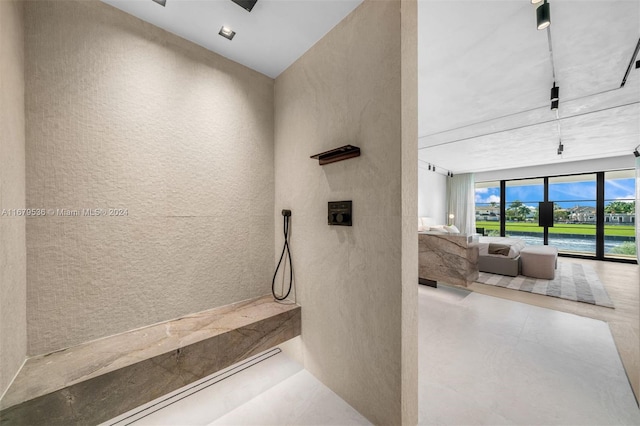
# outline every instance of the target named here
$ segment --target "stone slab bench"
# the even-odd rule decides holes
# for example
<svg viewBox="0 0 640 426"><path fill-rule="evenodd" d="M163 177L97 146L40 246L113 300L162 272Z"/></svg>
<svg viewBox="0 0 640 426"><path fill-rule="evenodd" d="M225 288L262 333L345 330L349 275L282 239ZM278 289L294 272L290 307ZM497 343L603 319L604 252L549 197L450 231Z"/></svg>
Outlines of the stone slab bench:
<svg viewBox="0 0 640 426"><path fill-rule="evenodd" d="M270 295L190 315L177 319L93 341L48 354L29 358L0 402L0 425L49 425L98 424L238 362L299 335L301 331L301 310L298 305L275 303Z"/></svg>

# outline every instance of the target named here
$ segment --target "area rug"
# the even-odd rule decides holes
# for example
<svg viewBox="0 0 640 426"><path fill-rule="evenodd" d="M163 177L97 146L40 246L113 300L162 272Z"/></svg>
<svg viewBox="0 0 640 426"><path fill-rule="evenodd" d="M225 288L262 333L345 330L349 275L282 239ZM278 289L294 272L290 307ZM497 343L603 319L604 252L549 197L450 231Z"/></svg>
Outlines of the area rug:
<svg viewBox="0 0 640 426"><path fill-rule="evenodd" d="M477 282L512 289L555 297L612 308L615 308L605 288L594 269L589 265L566 262L558 262L558 268L553 280L538 279L520 275L513 277L480 272Z"/></svg>

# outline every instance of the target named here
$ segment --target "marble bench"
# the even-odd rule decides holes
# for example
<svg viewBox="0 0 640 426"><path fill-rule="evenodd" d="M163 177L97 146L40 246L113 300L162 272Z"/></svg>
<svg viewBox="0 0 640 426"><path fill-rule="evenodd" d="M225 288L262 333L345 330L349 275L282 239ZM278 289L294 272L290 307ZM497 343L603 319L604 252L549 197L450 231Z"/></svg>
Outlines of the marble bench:
<svg viewBox="0 0 640 426"><path fill-rule="evenodd" d="M29 358L0 402L0 424L23 425L49 425L98 424L292 338L301 333L301 310L298 305L275 303L270 295L190 315L174 320L104 338L55 352Z"/></svg>

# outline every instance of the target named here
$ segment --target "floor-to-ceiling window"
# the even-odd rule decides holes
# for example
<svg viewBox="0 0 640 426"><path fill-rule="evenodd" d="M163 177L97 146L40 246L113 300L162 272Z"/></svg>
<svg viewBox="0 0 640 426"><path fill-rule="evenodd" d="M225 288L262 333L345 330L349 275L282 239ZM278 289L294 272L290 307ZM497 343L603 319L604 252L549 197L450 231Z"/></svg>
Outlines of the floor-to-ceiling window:
<svg viewBox="0 0 640 426"><path fill-rule="evenodd" d="M498 235L522 238L529 244L549 244L557 247L562 254L613 260L634 260L636 256L635 233L635 178L634 169L571 175L476 183L476 219L477 227L484 230L484 235ZM539 227L539 202L553 202L553 226Z"/></svg>
<svg viewBox="0 0 640 426"><path fill-rule="evenodd" d="M540 202L544 201L544 179L524 179L522 180L513 180L505 182L505 222L505 236L515 236L523 239L529 244L540 245L544 244L543 233L543 228L538 226L538 206Z"/></svg>
<svg viewBox="0 0 640 426"><path fill-rule="evenodd" d="M635 170L623 170L619 171L605 172L604 177L604 256L609 258L630 259L636 259L635 228Z"/></svg>
<svg viewBox="0 0 640 426"><path fill-rule="evenodd" d="M476 226L479 233L489 236L500 236L500 217L501 205L500 200L501 196L500 185L500 181L493 181L489 182L480 182L475 184L475 200Z"/></svg>
<svg viewBox="0 0 640 426"><path fill-rule="evenodd" d="M597 190L596 174L582 174L569 176L552 177L548 178L548 201L554 202L554 226L549 229L548 244L557 247L562 252L572 254L596 256L596 216Z"/></svg>

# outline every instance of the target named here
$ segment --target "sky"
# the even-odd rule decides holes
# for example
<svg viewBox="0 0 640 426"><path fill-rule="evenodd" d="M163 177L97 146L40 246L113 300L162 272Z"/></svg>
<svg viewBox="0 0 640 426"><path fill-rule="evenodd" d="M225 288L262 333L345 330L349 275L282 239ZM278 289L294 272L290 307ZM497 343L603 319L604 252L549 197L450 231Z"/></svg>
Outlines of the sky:
<svg viewBox="0 0 640 426"><path fill-rule="evenodd" d="M591 181L579 182L549 183L549 200L557 202L563 207L569 207L577 205L586 206L595 206L596 190L596 181ZM507 182L506 197L507 203L518 200L531 207L537 207L538 202L544 200L543 187L542 183L537 185L519 186L510 186ZM635 200L635 178L629 178L625 179L613 179L605 180L605 204L614 200ZM475 193L475 203L489 203L494 202L500 204L500 191L498 186L490 188L476 188Z"/></svg>

